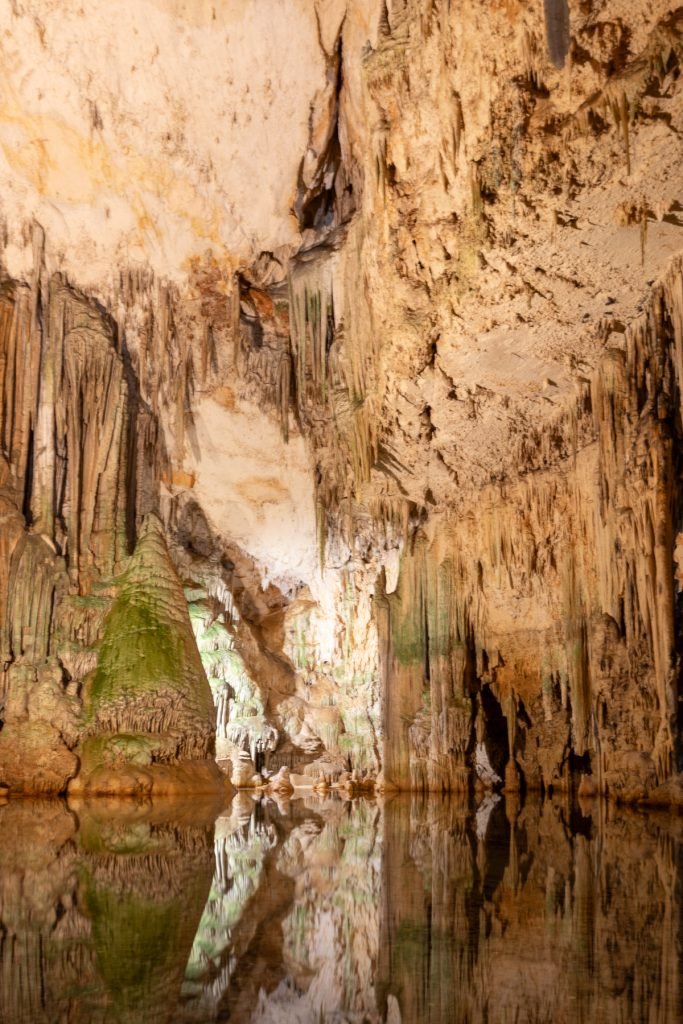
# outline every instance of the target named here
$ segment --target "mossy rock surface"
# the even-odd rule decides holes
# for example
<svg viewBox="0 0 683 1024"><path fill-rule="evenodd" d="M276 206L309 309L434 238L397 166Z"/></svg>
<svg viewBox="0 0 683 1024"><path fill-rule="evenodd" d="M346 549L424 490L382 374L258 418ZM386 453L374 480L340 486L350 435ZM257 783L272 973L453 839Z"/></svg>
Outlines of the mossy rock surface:
<svg viewBox="0 0 683 1024"><path fill-rule="evenodd" d="M160 748L163 736L156 737L143 734L129 734L121 733L90 737L85 740L80 748L82 768L87 772L103 767L112 768L123 763L143 767L151 765Z"/></svg>
<svg viewBox="0 0 683 1024"><path fill-rule="evenodd" d="M193 635L185 594L170 559L159 520L149 516L127 569L118 580L118 593L105 622L97 669L89 685L86 697L86 738L83 744L84 769L98 765L114 766L117 762L140 766L154 762L169 763L210 758L215 750L215 709L211 691Z"/></svg>

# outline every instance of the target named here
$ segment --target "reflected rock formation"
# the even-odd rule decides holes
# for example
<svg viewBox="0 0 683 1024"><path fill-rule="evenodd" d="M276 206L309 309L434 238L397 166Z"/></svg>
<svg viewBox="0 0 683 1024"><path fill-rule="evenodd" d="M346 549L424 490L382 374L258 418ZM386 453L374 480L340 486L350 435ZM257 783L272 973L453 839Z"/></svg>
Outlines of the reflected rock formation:
<svg viewBox="0 0 683 1024"><path fill-rule="evenodd" d="M553 801L520 803L488 797L478 806L438 799L398 796L383 802L316 796L284 802L238 794L228 811L212 805L96 803L69 807L61 803L10 803L0 809L0 1020L5 1024L77 1024L250 1022L254 1024L449 1024L455 1021L500 1024L575 1021L672 1024L681 1014L683 819L677 816L616 811L609 805Z"/></svg>
<svg viewBox="0 0 683 1024"><path fill-rule="evenodd" d="M586 815L558 803L529 804L519 814L501 801L493 808L484 834L479 839L469 812L448 802L399 800L386 809L382 937L381 994L397 999L403 1024L461 1021L517 1022L562 1021L676 1021L680 1015L682 939L680 921L683 828L679 818L657 818L588 806Z"/></svg>
<svg viewBox="0 0 683 1024"><path fill-rule="evenodd" d="M172 1019L192 943L209 889L213 864L212 841L215 806L196 804L192 807L100 803L79 807L77 813L61 803L10 803L0 809L0 906L1 966L0 1019L8 1024L35 1024L60 1021L78 1021L90 1024L165 1024Z"/></svg>
<svg viewBox="0 0 683 1024"><path fill-rule="evenodd" d="M217 818L215 834L215 870L210 892L194 941L183 984L183 1020L200 1021L215 1019L224 1000L242 984L246 973L241 962L261 928L267 925L273 891L272 886L265 883L265 874L272 875L273 857L271 853L278 844L278 837L275 827L261 811L260 804L244 794L237 794L229 811Z"/></svg>
<svg viewBox="0 0 683 1024"><path fill-rule="evenodd" d="M295 880L292 902L283 919L279 897L272 927L282 933L280 979L272 962L253 1006L228 1013L229 990L212 1020L247 1020L263 1024L316 1024L320 1021L425 1024L459 1021L517 1022L560 1021L675 1021L680 1013L682 939L680 919L683 824L678 818L607 811L602 804L571 808L559 802L531 803L521 810L512 802L488 800L477 808L450 801L397 797L382 807L371 802L311 798L306 802L308 817L292 828L277 850L277 869ZM270 898L265 880L254 899L262 907ZM258 956L243 961L241 968L261 969ZM275 818L279 835L284 822Z"/></svg>
<svg viewBox="0 0 683 1024"><path fill-rule="evenodd" d="M230 838L217 839L217 868L213 892L213 943L222 942L217 958L193 978L194 1001L185 1003L182 1020L234 1020L268 1024L317 1024L321 1021L386 1024L437 1024L454 1021L525 1022L573 1020L670 1022L679 1018L682 941L680 919L683 825L677 817L608 812L602 804L571 807L560 802L530 803L521 810L516 802L487 797L478 807L434 798L396 797L385 804L312 797L283 808L243 797L238 811L222 820ZM221 908L216 896L221 884L235 895Z"/></svg>
<svg viewBox="0 0 683 1024"><path fill-rule="evenodd" d="M378 1021L374 984L379 953L380 925L379 900L382 866L381 812L376 804L363 800L348 802L337 799L310 798L307 805L317 816L293 830L280 853L279 868L295 880L294 904L283 924L283 952L288 974L271 993L261 992L252 1020L261 1024L283 1024L287 1021L307 1022L328 1021Z"/></svg>

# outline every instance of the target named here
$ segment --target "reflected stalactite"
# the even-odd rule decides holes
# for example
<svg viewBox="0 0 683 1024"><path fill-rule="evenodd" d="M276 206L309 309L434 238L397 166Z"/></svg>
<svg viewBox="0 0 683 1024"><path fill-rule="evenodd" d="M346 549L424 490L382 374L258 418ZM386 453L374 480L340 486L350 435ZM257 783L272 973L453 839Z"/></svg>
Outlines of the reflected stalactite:
<svg viewBox="0 0 683 1024"><path fill-rule="evenodd" d="M671 919L673 889L680 884L681 827L677 818L650 818L620 813L596 803L585 816L560 803L528 804L521 812L500 800L489 819L486 835L478 840L468 809L440 799L395 798L385 810L385 847L380 996L397 998L403 1024L439 1024L451 1020L494 1021L580 1020L671 1021L678 1018L681 980L681 941L678 924Z"/></svg>
<svg viewBox="0 0 683 1024"><path fill-rule="evenodd" d="M56 1019L68 1001L64 992L87 967L90 958L77 941L89 932L89 925L81 919L76 908L77 875L76 820L63 804L18 802L0 807L0 1019L14 1024L46 1024L50 1019L46 1004L47 998Z"/></svg>
<svg viewBox="0 0 683 1024"><path fill-rule="evenodd" d="M277 846L277 834L274 826L259 813L259 805L245 794L237 794L229 812L217 818L214 845L215 871L211 888L194 941L183 983L183 1020L191 1021L209 1019L217 1015L233 984L233 978L245 951L244 926L251 927L260 919L253 902L264 883L269 851Z"/></svg>
<svg viewBox="0 0 683 1024"><path fill-rule="evenodd" d="M394 796L382 803L329 796L277 801L238 794L228 811L211 804L100 802L78 804L13 802L0 808L0 1018L4 1024L50 1024L54 1022L207 1024L227 1020L256 1024L398 1024L449 1024L453 1021L503 1023L574 1020L672 1023L681 1011L683 828L680 817L628 812L597 801L522 801L488 796L479 804L427 796Z"/></svg>

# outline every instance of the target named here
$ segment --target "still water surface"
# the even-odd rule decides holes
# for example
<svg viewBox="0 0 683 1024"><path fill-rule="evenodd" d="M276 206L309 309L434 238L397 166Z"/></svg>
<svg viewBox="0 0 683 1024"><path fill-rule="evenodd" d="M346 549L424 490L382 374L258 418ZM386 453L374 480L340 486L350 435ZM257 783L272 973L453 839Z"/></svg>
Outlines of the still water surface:
<svg viewBox="0 0 683 1024"><path fill-rule="evenodd" d="M644 1022L662 1024L683 1020L683 816L622 811L597 803L571 810L557 801L516 805L487 801L478 809L452 801L400 797L382 803L311 797L278 804L239 794L227 809L200 802L145 805L102 802L68 807L65 803L11 802L0 807L0 1021L4 1024L207 1024L224 1020L260 1024L381 1024L458 1024L462 1022Z"/></svg>

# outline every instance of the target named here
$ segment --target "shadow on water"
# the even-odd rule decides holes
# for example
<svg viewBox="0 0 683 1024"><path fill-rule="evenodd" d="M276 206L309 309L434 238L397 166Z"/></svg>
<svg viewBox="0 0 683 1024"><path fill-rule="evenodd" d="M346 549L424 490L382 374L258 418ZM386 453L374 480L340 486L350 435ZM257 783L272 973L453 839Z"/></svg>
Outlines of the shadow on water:
<svg viewBox="0 0 683 1024"><path fill-rule="evenodd" d="M0 808L0 1021L4 1024L204 1024L227 1021L261 1024L416 1024L592 1021L665 1023L682 1020L683 816L628 811L599 803L571 807L558 801L516 803L490 797L474 806L456 800L402 796L379 801L310 796L279 802L238 794L227 808L199 801L139 805L132 802L10 802Z"/></svg>

